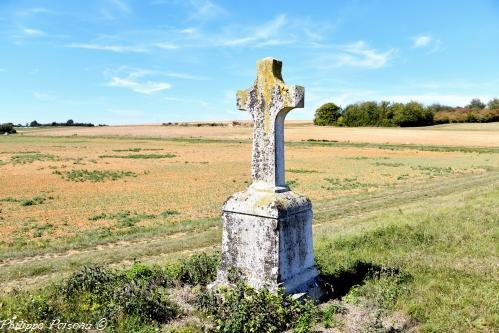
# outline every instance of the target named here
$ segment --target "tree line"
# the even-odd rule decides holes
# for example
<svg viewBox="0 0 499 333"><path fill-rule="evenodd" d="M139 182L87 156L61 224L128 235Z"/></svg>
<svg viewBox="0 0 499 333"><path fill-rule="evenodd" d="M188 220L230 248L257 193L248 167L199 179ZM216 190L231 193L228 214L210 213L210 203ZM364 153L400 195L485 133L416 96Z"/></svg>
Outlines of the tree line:
<svg viewBox="0 0 499 333"><path fill-rule="evenodd" d="M64 122L60 122L40 123L35 120L31 122L24 125L20 124L6 123L0 124L0 134L13 134L17 133L15 128L28 127L40 127L45 126L43 127L52 126L73 126L88 127L92 127L96 126L92 123L75 122L71 119L67 120L69 121ZM100 126L106 126L108 125L102 124L97 125Z"/></svg>
<svg viewBox="0 0 499 333"><path fill-rule="evenodd" d="M499 99L496 98L489 101L486 106L481 100L476 98L464 107L455 107L439 104L433 104L425 107L422 103L413 101L406 103L389 102L385 101L378 102L372 101L360 102L348 105L344 109L333 103L325 103L316 110L314 120L314 124L320 126L347 126L351 127L370 126L390 127L397 126L403 127L418 126L425 126L437 124L460 122L490 122L499 121Z"/></svg>
<svg viewBox="0 0 499 333"><path fill-rule="evenodd" d="M32 127L51 126L75 126L88 127L92 127L96 126L92 123L85 123L75 122L71 119L70 119L65 122L53 122L44 124L40 123L39 123L35 120L26 125L26 127ZM99 124L99 126L104 126L106 125Z"/></svg>

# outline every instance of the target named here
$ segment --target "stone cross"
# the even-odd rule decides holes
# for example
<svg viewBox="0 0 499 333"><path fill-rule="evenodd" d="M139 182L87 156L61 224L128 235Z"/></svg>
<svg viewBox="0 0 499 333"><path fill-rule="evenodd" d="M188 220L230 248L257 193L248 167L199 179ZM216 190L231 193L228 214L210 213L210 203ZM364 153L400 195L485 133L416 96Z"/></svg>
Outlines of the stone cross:
<svg viewBox="0 0 499 333"><path fill-rule="evenodd" d="M282 62L272 58L265 58L257 62L257 77L252 87L246 90L237 92L237 109L249 111L253 119L254 129L252 160L252 172L253 188L271 189L277 192L283 192L289 190L285 183L284 154L284 120L288 112L294 108L304 108L304 88L300 86L289 86L285 84L281 76Z"/></svg>
<svg viewBox="0 0 499 333"><path fill-rule="evenodd" d="M285 185L284 172L284 118L291 109L304 106L304 88L299 86L288 86L283 82L281 74L282 62L271 58L266 58L257 62L257 78L251 89L237 92L237 105L239 109L248 110L253 118L254 128L252 167L253 183L245 190L234 194L227 199L222 208L222 218L223 224L221 261L216 284L221 285L228 284L231 270L237 269L246 282L256 288L268 287L272 290L282 287L288 293L307 293L313 297L319 297L320 291L317 282L318 272L314 262L312 228L313 215L311 202L306 196L293 192Z"/></svg>

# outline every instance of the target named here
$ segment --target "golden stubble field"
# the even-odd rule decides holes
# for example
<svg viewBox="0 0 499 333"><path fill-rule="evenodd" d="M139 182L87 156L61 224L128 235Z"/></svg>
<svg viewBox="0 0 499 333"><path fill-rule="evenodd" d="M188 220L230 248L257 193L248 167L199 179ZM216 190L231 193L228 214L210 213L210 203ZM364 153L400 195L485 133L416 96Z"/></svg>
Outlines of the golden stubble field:
<svg viewBox="0 0 499 333"><path fill-rule="evenodd" d="M145 256L170 256L168 251L191 250L208 245L215 245L219 236L220 208L228 196L247 187L250 180L251 145L248 128L211 127L189 128L155 126L149 133L149 126L85 129L40 129L0 138L0 265L0 280L12 282L18 278L74 269L84 260L76 256L83 250L95 253L84 258L86 263L102 260L106 263ZM328 129L293 124L286 131L286 179L291 188L308 196L313 200L316 225L334 224L338 216L353 215L398 204L402 199L409 203L417 198L460 190L497 181L499 165L499 149L488 140L499 132L477 126L430 129L342 129L351 131L351 136L341 142L305 141L309 139L326 140ZM419 132L438 134L453 146L435 145L416 146L400 144L394 137L404 134L407 142ZM393 132L397 135L386 138L389 144L381 143L374 135L370 143L363 144L355 143L360 132L367 143L373 131ZM176 237L156 241L157 250L152 250L152 240L173 231ZM154 131L175 131L177 138L163 137ZM63 256L68 263L56 267L53 258ZM141 248L127 242L131 239L140 242ZM462 142L469 143L477 148L462 147ZM429 137L417 136L420 144ZM475 145L476 138L488 138ZM118 244L115 249L109 251L111 244ZM432 144L441 143L433 137ZM99 179L99 175L109 175L104 179Z"/></svg>
<svg viewBox="0 0 499 333"><path fill-rule="evenodd" d="M298 121L288 121L286 127L285 136L288 141L299 141L312 139L362 143L366 142L377 143L437 145L468 146L478 146L497 147L499 143L499 123L471 124L450 124L418 128L367 128L315 127L310 122ZM179 126L142 125L140 126L118 126L83 128L79 127L67 128L53 128L37 129L33 131L27 130L25 135L62 136L78 135L83 136L115 136L138 137L173 138L184 137L197 137L217 139L252 139L252 130L250 126L237 127L215 127L207 126L199 127L191 126L185 127Z"/></svg>
<svg viewBox="0 0 499 333"><path fill-rule="evenodd" d="M243 128L186 128L197 137L206 137L206 133L227 131L225 141L139 139L120 137L46 137L22 136L3 138L0 142L1 178L0 199L2 222L0 226L2 244L9 244L20 239L36 242L53 238L70 237L88 230L103 228L117 228L114 215L127 212L131 215L158 215L165 211L175 212L171 215L140 219L133 226L139 226L216 217L224 200L231 194L247 187L250 179L251 142L232 141L234 131L247 130ZM286 178L292 188L309 196L313 201L318 203L354 193L381 191L406 184L437 181L441 178L483 173L499 164L496 154L484 154L455 151L438 152L413 149L381 149L377 147L319 145L312 143L303 142L286 148ZM72 181L63 177L67 171L93 171L130 172L134 174L116 180L92 181ZM468 140L460 132L439 131L452 143ZM290 128L291 137L299 130L307 131L307 136L320 137L320 129L305 127ZM43 203L23 206L23 201L37 197L45 198ZM366 139L373 129L353 129L353 135L362 130ZM125 128L146 135L145 127ZM117 128L103 128L108 132L121 134ZM404 131L409 139L416 130L409 129ZM91 218L105 214L110 216L95 219ZM154 155L146 160L143 155ZM466 131L474 137L475 131ZM167 153L175 156L161 157ZM172 130L186 130L179 127Z"/></svg>

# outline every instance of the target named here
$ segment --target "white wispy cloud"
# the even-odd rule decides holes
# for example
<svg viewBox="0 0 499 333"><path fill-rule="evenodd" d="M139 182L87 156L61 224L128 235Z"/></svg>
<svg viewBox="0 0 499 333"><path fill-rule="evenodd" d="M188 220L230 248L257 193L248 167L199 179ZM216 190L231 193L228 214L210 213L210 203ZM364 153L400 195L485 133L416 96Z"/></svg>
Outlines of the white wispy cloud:
<svg viewBox="0 0 499 333"><path fill-rule="evenodd" d="M427 54L430 54L438 51L441 49L442 43L439 39L435 39L435 38L429 35L419 35L412 38L413 43L412 46L414 48L423 48L428 50Z"/></svg>
<svg viewBox="0 0 499 333"><path fill-rule="evenodd" d="M362 41L357 41L357 42L345 45L344 45L339 48L343 53L339 55L339 66L348 66L370 68L377 68L384 67L393 56L397 50L392 48L385 52L381 52L373 48L368 47L366 43Z"/></svg>
<svg viewBox="0 0 499 333"><path fill-rule="evenodd" d="M71 48L76 48L92 50L96 50L113 52L118 53L151 53L154 49L169 50L174 50L180 48L180 46L176 44L167 42L155 42L147 43L127 44L120 41L124 39L117 36L114 38L106 38L105 40L99 39L91 42L85 43L72 43L65 46Z"/></svg>
<svg viewBox="0 0 499 333"><path fill-rule="evenodd" d="M46 8L40 7L35 7L31 8L21 9L15 12L15 15L18 16L24 16L24 17L28 16L32 16L44 14L57 14L57 12Z"/></svg>
<svg viewBox="0 0 499 333"><path fill-rule="evenodd" d="M189 3L192 8L192 12L189 17L189 19L196 20L208 20L220 17L227 14L227 11L222 7L216 4L209 0L190 0Z"/></svg>
<svg viewBox="0 0 499 333"><path fill-rule="evenodd" d="M168 50L178 49L179 47L178 45L170 43L162 42L158 43L155 43L154 46L161 49Z"/></svg>
<svg viewBox="0 0 499 333"><path fill-rule="evenodd" d="M157 72L153 71L144 69L129 69L124 67L119 69L118 69L107 84L109 86L125 88L141 94L152 95L169 89L173 86L168 82L145 80L140 80L147 76L153 75Z"/></svg>
<svg viewBox="0 0 499 333"><path fill-rule="evenodd" d="M46 102L51 102L57 99L56 98L53 94L51 94L46 92L34 91L32 93L33 98L34 98L39 101Z"/></svg>
<svg viewBox="0 0 499 333"><path fill-rule="evenodd" d="M126 13L130 13L131 11L130 7L123 1L121 0L110 0L108 1L118 9Z"/></svg>
<svg viewBox="0 0 499 333"><path fill-rule="evenodd" d="M21 30L24 35L32 37L37 37L44 36L45 34L45 32L40 30L26 27L25 27Z"/></svg>
<svg viewBox="0 0 499 333"><path fill-rule="evenodd" d="M418 35L420 36L413 37L413 47L415 48L427 46L431 43L433 42L433 38L431 36L425 35Z"/></svg>
<svg viewBox="0 0 499 333"><path fill-rule="evenodd" d="M364 41L359 41L334 47L338 51L320 54L314 61L314 66L323 69L327 69L345 67L351 67L369 69L378 69L386 66L395 55L398 49L392 48L385 51L380 51L367 45Z"/></svg>
<svg viewBox="0 0 499 333"><path fill-rule="evenodd" d="M150 51L146 47L139 45L127 45L111 44L105 45L107 44L85 43L73 43L67 45L65 47L86 49L107 51L119 53L146 53Z"/></svg>
<svg viewBox="0 0 499 333"><path fill-rule="evenodd" d="M96 18L98 19L111 20L115 20L121 17L127 16L132 13L132 10L127 3L123 0L107 0L105 1L101 1L100 16Z"/></svg>
<svg viewBox="0 0 499 333"><path fill-rule="evenodd" d="M192 35L198 32L198 29L196 28L190 27L192 28L186 28L178 30L179 33L187 35Z"/></svg>
<svg viewBox="0 0 499 333"><path fill-rule="evenodd" d="M185 73L171 72L165 74L166 76L176 78L188 80L194 80L201 81L208 80L208 78L203 76L194 75Z"/></svg>
<svg viewBox="0 0 499 333"><path fill-rule="evenodd" d="M252 44L266 45L263 43L270 43L271 41L275 44L281 41L276 37L279 36L280 29L286 24L286 14L281 14L273 19L259 26L248 29L251 30L240 36L229 38L223 38L219 41L221 45L230 46L238 46Z"/></svg>
<svg viewBox="0 0 499 333"><path fill-rule="evenodd" d="M156 6L169 5L182 6L187 12L187 19L190 20L201 21L205 21L214 19L225 16L229 13L225 8L211 0L153 0L149 2L149 5Z"/></svg>
<svg viewBox="0 0 499 333"><path fill-rule="evenodd" d="M113 77L108 84L110 86L126 88L131 90L135 92L147 95L151 95L172 88L171 84L164 82L156 82L150 81L144 82L140 82L127 78Z"/></svg>

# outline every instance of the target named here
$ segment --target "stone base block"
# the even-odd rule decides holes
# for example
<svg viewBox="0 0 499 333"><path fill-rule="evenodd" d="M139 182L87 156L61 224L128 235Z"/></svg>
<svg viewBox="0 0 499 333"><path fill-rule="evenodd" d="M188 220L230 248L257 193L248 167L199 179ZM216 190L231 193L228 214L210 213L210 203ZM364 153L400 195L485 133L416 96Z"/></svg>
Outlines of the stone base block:
<svg viewBox="0 0 499 333"><path fill-rule="evenodd" d="M309 199L290 191L279 193L272 191L255 191L250 189L244 192L237 193L227 200L223 209L223 231L221 265L218 275L217 284L228 284L228 276L231 269L237 269L251 286L256 288L267 287L274 290L281 285L288 293L308 292L314 286L318 273L314 263L312 236L312 208Z"/></svg>

